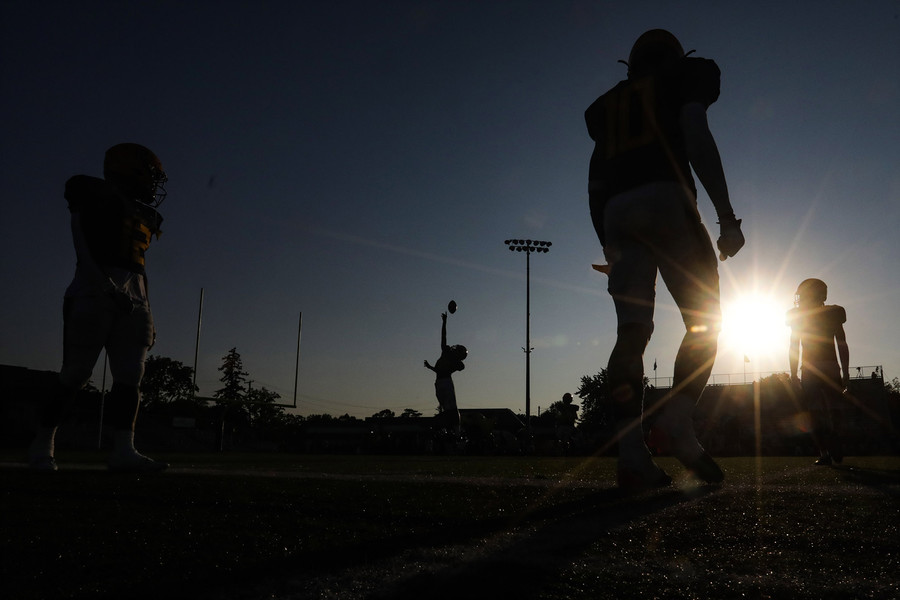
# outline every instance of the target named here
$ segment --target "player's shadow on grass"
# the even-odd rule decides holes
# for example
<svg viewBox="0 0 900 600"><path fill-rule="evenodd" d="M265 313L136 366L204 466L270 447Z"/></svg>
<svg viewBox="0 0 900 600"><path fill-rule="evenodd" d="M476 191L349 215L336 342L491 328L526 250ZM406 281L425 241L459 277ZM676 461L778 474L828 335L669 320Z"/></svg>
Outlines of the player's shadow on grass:
<svg viewBox="0 0 900 600"><path fill-rule="evenodd" d="M606 490L576 501L542 506L514 518L493 534L506 534L512 541L501 542L492 548L488 542L481 548L475 547L455 564L438 569L424 570L415 575L402 579L371 595L372 599L414 599L428 598L432 600L468 598L530 598L558 579L567 566L584 554L609 531L675 505L695 500L718 489L714 487L702 487L687 493L675 490L666 490L638 496L627 496L615 489Z"/></svg>

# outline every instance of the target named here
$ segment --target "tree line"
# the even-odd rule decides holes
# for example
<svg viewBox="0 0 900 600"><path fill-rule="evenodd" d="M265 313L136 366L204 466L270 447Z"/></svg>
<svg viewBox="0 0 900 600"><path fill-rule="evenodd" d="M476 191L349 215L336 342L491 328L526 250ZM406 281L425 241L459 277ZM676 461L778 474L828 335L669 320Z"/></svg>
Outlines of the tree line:
<svg viewBox="0 0 900 600"><path fill-rule="evenodd" d="M223 358L219 368L221 386L212 393L213 404L197 396L193 369L171 358L152 355L148 357L142 388L142 408L149 413L164 417L196 417L199 425L215 428L217 435L217 445L221 448L228 435L236 444L249 438L276 440L289 439L306 425L321 424L359 424L365 421L349 415L333 416L326 413L301 416L287 412L286 405L279 403L280 395L264 386L254 387L236 348L231 348ZM606 369L601 369L596 374L582 376L574 393L578 404L576 427L578 436L588 446L600 444L614 429L614 410L608 385ZM787 410L791 391L790 378L785 372L763 377L758 383L762 397L772 399L777 410ZM531 419L530 426L536 430L550 432L566 421L564 401L559 400L550 404L547 409ZM896 378L883 384L893 423L900 421L900 380ZM414 418L423 417L421 412L408 408L398 415L390 409L381 410L371 415L371 419ZM646 403L653 404L665 391L655 389L645 377ZM525 416L519 413L520 420L525 424ZM710 423L714 428L722 425Z"/></svg>
<svg viewBox="0 0 900 600"><path fill-rule="evenodd" d="M231 348L223 358L218 369L222 386L213 392L214 407L210 407L206 398L196 396L199 389L194 383L194 369L166 356L150 355L145 364L145 371L141 386L142 396L141 402L142 410L150 414L176 415L180 411L190 415L208 408L217 408L231 421L245 424L251 427L268 427L311 422L338 420L342 421L357 420L348 414L336 417L329 414L315 414L304 417L288 413L285 405L279 403L281 395L265 387L254 387L248 372L244 370L242 358L236 348ZM372 418L392 418L398 415L389 408L373 413ZM414 409L406 408L398 416L408 418L421 417L422 413Z"/></svg>

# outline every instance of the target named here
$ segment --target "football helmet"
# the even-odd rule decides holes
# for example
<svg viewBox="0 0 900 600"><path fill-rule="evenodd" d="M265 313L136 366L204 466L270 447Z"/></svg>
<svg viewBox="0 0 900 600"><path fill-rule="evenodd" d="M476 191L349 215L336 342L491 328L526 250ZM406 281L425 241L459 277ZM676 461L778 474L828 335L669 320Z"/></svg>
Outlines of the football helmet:
<svg viewBox="0 0 900 600"><path fill-rule="evenodd" d="M468 352L467 348L463 345L455 345L450 348L456 358L461 361L466 359Z"/></svg>
<svg viewBox="0 0 900 600"><path fill-rule="evenodd" d="M631 50L627 64L629 77L642 75L668 62L674 62L684 57L685 53L679 40L671 33L662 29L653 29L642 34L635 42Z"/></svg>
<svg viewBox="0 0 900 600"><path fill-rule="evenodd" d="M104 178L127 195L153 207L158 207L166 197L165 183L167 182L167 176L158 157L149 149L141 145L133 143L122 143L111 147L107 150L104 160Z"/></svg>
<svg viewBox="0 0 900 600"><path fill-rule="evenodd" d="M805 305L817 305L824 304L827 298L827 285L821 280L814 278L810 278L801 282L796 291L794 299L795 306L801 306L801 302Z"/></svg>

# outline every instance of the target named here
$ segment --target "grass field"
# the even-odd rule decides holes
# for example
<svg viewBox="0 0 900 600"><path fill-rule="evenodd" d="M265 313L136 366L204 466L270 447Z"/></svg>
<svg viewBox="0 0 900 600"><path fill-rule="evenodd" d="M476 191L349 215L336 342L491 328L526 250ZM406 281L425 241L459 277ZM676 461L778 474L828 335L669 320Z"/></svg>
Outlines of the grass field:
<svg viewBox="0 0 900 600"><path fill-rule="evenodd" d="M813 467L811 458L728 458L720 460L728 480L720 487L692 485L672 459L658 461L678 480L676 487L628 497L613 487L615 460L590 458L253 455L230 454L166 456L173 468L155 476L114 475L104 471L100 454L62 455L57 473L34 473L15 463L17 456L0 456L0 597L6 599L92 598L289 599L323 598L521 599L628 598L900 598L900 457L850 457L840 467Z"/></svg>

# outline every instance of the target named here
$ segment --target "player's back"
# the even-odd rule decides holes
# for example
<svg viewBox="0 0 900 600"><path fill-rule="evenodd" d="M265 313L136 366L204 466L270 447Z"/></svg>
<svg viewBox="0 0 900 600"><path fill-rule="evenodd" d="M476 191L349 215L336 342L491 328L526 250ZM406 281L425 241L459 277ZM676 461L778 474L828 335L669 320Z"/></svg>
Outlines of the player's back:
<svg viewBox="0 0 900 600"><path fill-rule="evenodd" d="M699 58L684 58L674 65L621 81L595 101L584 113L589 135L596 143L591 159L590 172L591 187L606 198L646 183L661 181L685 182L696 193L680 122L681 108L691 102L699 102L708 108L719 96L719 69L712 60Z"/></svg>

